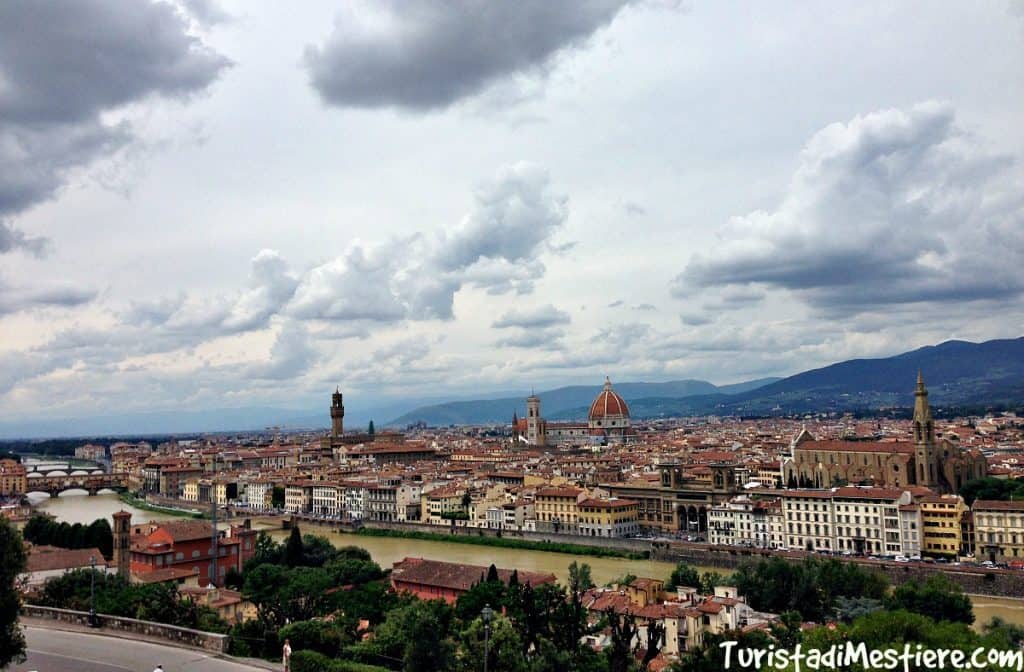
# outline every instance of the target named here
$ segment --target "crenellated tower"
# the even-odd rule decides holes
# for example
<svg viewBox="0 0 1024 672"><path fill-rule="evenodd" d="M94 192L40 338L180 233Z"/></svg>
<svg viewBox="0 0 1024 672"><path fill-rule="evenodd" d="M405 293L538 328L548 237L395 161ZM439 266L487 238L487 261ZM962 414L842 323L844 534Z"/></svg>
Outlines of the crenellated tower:
<svg viewBox="0 0 1024 672"><path fill-rule="evenodd" d="M336 388L336 392L332 394L332 402L330 410L331 422L331 437L341 437L343 433L343 421L344 415L343 396L340 392L340 388Z"/></svg>

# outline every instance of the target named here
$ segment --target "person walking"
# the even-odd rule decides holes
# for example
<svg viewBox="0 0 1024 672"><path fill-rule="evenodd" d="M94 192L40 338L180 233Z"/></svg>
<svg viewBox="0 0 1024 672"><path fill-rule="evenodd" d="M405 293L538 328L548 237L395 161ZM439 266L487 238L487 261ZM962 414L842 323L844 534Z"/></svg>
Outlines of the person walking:
<svg viewBox="0 0 1024 672"><path fill-rule="evenodd" d="M282 651L282 658L283 668L284 672L290 672L290 659L292 652L290 641L286 639L283 646Z"/></svg>

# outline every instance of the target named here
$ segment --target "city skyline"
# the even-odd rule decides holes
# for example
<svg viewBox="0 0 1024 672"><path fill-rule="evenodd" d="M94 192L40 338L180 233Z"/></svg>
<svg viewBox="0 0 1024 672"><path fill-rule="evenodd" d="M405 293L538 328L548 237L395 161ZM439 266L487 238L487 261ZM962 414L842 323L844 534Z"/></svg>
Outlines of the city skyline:
<svg viewBox="0 0 1024 672"><path fill-rule="evenodd" d="M399 14L390 3L311 4L289 9L225 2L140 3L129 7L93 0L52 16L47 2L0 8L0 369L0 420L173 409L318 404L340 382L348 395L371 400L440 398L589 381L706 379L718 384L793 373L856 357L885 356L950 339L1015 338L1024 332L1024 201L1019 190L1024 134L1015 117L1024 102L1019 71L1024 25L1021 4L758 8L664 2L526 3L514 22L501 7L464 2ZM70 25L85 26L65 41L36 39Z"/></svg>

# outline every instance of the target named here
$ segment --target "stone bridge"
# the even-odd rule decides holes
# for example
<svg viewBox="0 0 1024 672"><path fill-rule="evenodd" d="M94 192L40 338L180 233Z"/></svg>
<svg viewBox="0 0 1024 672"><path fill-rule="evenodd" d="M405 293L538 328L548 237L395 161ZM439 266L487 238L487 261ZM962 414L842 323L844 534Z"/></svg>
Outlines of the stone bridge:
<svg viewBox="0 0 1024 672"><path fill-rule="evenodd" d="M125 490L127 486L127 476L123 473L80 474L47 476L28 478L27 492L43 492L56 496L65 491L73 489L79 489L87 491L89 495L94 495L101 489Z"/></svg>

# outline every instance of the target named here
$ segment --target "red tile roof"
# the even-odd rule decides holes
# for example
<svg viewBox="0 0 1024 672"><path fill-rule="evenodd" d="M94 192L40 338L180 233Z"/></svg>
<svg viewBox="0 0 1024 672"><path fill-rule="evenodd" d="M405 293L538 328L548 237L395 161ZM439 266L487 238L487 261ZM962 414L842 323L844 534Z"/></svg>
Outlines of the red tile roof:
<svg viewBox="0 0 1024 672"><path fill-rule="evenodd" d="M456 563L451 563L412 557L408 557L393 565L392 579L396 584L404 583L445 588L457 591L467 591L487 575L488 567ZM554 583L556 579L555 575L526 571L517 571L520 584L540 585L546 583ZM507 583L513 573L511 569L497 568L500 581Z"/></svg>

